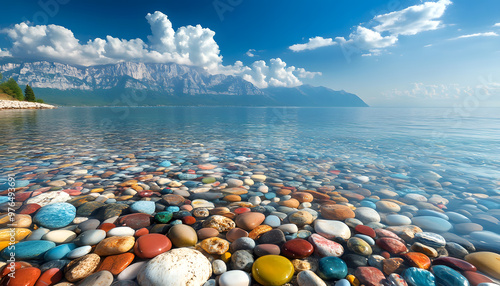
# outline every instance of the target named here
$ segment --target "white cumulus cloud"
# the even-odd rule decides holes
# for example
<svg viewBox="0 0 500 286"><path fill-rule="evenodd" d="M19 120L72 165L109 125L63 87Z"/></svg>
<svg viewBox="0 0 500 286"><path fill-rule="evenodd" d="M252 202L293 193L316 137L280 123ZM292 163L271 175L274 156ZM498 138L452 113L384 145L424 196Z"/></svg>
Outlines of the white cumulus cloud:
<svg viewBox="0 0 500 286"><path fill-rule="evenodd" d="M500 22L495 24L494 23L493 27L500 27Z"/></svg>
<svg viewBox="0 0 500 286"><path fill-rule="evenodd" d="M249 57L255 57L255 54L256 50L254 49L249 49L245 54Z"/></svg>
<svg viewBox="0 0 500 286"><path fill-rule="evenodd" d="M289 49L295 52L297 52L307 50L313 50L321 47L330 46L337 44L338 43L334 42L331 38L325 38L321 37L317 36L319 37L310 38L308 42L304 44L295 44L289 47Z"/></svg>
<svg viewBox="0 0 500 286"><path fill-rule="evenodd" d="M244 66L239 60L232 65L223 65L219 47L214 38L215 32L199 25L193 26L189 25L180 27L175 31L171 22L165 14L157 11L152 14L147 14L146 18L151 28L151 34L147 38L147 42L139 38L133 39L120 39L108 35L105 39L97 38L81 43L74 35L72 31L64 27L56 25L41 25L33 26L28 23L24 22L2 30L12 42L12 48L8 50L0 50L0 57L11 56L23 59L34 60L44 60L88 66L93 65L115 63L125 61L152 63L175 63L201 67L213 74L219 73L239 75L261 87L274 86L295 86L303 84L298 78L309 77L319 74L298 69L293 66L286 67L286 63L279 59L271 59L268 67L265 61L257 61L249 66ZM255 51L250 49L246 55L253 56Z"/></svg>
<svg viewBox="0 0 500 286"><path fill-rule="evenodd" d="M417 5L411 6L401 10L375 16L367 25L358 25L352 33L347 38L343 37L337 37L334 39L318 37L312 38L305 44L296 44L288 47L295 51L313 50L322 46L320 43L330 43L327 45L332 45L336 43L340 44L344 50L356 51L366 56L381 54L384 49L396 44L400 35L406 36L413 35L426 31L435 30L444 26L440 19L444 14L446 7L452 3L450 0L441 0L434 2L427 2ZM315 45L312 39L318 39Z"/></svg>

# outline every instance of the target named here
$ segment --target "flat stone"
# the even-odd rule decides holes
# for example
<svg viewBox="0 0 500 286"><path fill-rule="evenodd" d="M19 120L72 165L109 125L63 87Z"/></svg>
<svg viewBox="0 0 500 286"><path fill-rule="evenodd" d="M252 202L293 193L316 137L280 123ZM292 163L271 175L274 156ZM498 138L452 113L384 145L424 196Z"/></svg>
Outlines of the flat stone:
<svg viewBox="0 0 500 286"><path fill-rule="evenodd" d="M139 273L137 280L141 286L152 286L156 285L169 286L185 285L186 286L199 286L204 284L210 277L212 273L212 269L210 261L200 252L189 248L177 248L161 254L150 260Z"/></svg>
<svg viewBox="0 0 500 286"><path fill-rule="evenodd" d="M394 214L390 214L385 217L385 220L386 224L393 226L408 225L412 222L410 218L404 215Z"/></svg>
<svg viewBox="0 0 500 286"><path fill-rule="evenodd" d="M397 258L392 258L384 259L382 262L382 269L384 274L389 275L392 273L402 273L406 268L404 261L402 258L396 257Z"/></svg>
<svg viewBox="0 0 500 286"><path fill-rule="evenodd" d="M355 218L359 219L361 221L365 224L372 222L380 222L380 216L377 211L371 208L367 207L360 207L355 210Z"/></svg>
<svg viewBox="0 0 500 286"><path fill-rule="evenodd" d="M276 286L285 284L289 282L292 278L294 273L294 269L292 263L286 258L282 256L274 255L266 255L258 258L252 266L252 275L255 280L259 283L263 285Z"/></svg>
<svg viewBox="0 0 500 286"><path fill-rule="evenodd" d="M438 252L433 248L420 243L418 242L414 242L410 249L413 251L422 253L428 256L429 257L434 258L439 256Z"/></svg>
<svg viewBox="0 0 500 286"><path fill-rule="evenodd" d="M340 221L328 220L317 219L314 223L314 230L319 234L323 236L328 239L339 238L346 240L350 238L351 234L349 227L344 223Z"/></svg>
<svg viewBox="0 0 500 286"><path fill-rule="evenodd" d="M35 285L36 281L37 281L41 274L41 273L40 269L33 267L26 267L24 268L16 269L15 274L14 272L14 277L8 276L4 279L2 285L15 286Z"/></svg>
<svg viewBox="0 0 500 286"><path fill-rule="evenodd" d="M146 214L151 215L155 212L155 202L151 201L139 201L132 203L130 206L130 211L134 213L142 213Z"/></svg>
<svg viewBox="0 0 500 286"><path fill-rule="evenodd" d="M382 285L382 280L386 279L385 278L384 274L378 269L373 267L361 267L357 268L354 274L359 280L361 283L367 286L375 286Z"/></svg>
<svg viewBox="0 0 500 286"><path fill-rule="evenodd" d="M476 267L470 263L466 261L459 259L451 257L446 257L442 256L433 260L433 265L444 265L459 271L477 271Z"/></svg>
<svg viewBox="0 0 500 286"><path fill-rule="evenodd" d="M275 244L281 247L286 241L285 235L284 234L281 230L277 229L273 229L265 233L258 239L258 243L261 244Z"/></svg>
<svg viewBox="0 0 500 286"><path fill-rule="evenodd" d="M325 218L325 219L342 221L348 218L353 218L355 217L355 213L347 206L336 204L323 204L325 205L321 205L320 210L321 216Z"/></svg>
<svg viewBox="0 0 500 286"><path fill-rule="evenodd" d="M231 270L226 272L225 272L220 276L218 281L220 286L249 286L251 281L250 277L249 276L246 272L239 270Z"/></svg>
<svg viewBox="0 0 500 286"><path fill-rule="evenodd" d="M247 237L240 237L231 243L231 252L234 252L240 250L246 250L253 251L256 245L256 241L251 238Z"/></svg>
<svg viewBox="0 0 500 286"><path fill-rule="evenodd" d="M378 211L380 212L389 213L396 213L400 211L401 209L399 205L393 202L389 201L382 200L375 203Z"/></svg>
<svg viewBox="0 0 500 286"><path fill-rule="evenodd" d="M412 223L425 231L440 233L450 231L448 230L452 229L452 225L446 220L445 219L434 216L418 216L412 218Z"/></svg>
<svg viewBox="0 0 500 286"><path fill-rule="evenodd" d="M500 279L500 254L495 253L491 252L475 252L465 256L465 260L470 263L474 265L478 270L496 279Z"/></svg>
<svg viewBox="0 0 500 286"><path fill-rule="evenodd" d="M99 255L95 254L96 253L91 253L77 259L73 260L66 266L65 273L65 278L70 282L75 282L83 279L91 275L98 266L100 259Z"/></svg>
<svg viewBox="0 0 500 286"><path fill-rule="evenodd" d="M83 204L77 208L77 215L79 216L86 217L98 215L99 209L107 205L105 203L97 201L90 201L92 202L87 202Z"/></svg>
<svg viewBox="0 0 500 286"><path fill-rule="evenodd" d="M56 268L50 268L42 273L36 282L35 286L40 286L51 285L58 282L62 279L63 275L63 273L62 269ZM26 285L31 285L29 284L23 284Z"/></svg>
<svg viewBox="0 0 500 286"><path fill-rule="evenodd" d="M131 228L136 230L142 228L147 227L151 224L151 220L152 216L147 214L139 213L134 213L136 214L131 214L120 217L117 221L117 225L122 226L126 226L131 227Z"/></svg>
<svg viewBox="0 0 500 286"><path fill-rule="evenodd" d="M248 231L253 229L262 223L265 219L265 215L261 213L255 212L247 212L242 214L241 214L236 217L235 222L238 227L244 229Z"/></svg>
<svg viewBox="0 0 500 286"><path fill-rule="evenodd" d="M436 278L436 282L441 285L446 286L468 286L470 285L467 279L462 275L458 272L447 266L441 265L432 266L431 270L434 274Z"/></svg>
<svg viewBox="0 0 500 286"><path fill-rule="evenodd" d="M16 261L28 260L33 259L39 259L43 258L44 254L48 251L56 246L55 242L40 240L35 240L33 241L25 241L19 242L15 244L15 249L4 248L1 253L2 257L7 260L11 257L10 253L12 252L16 254L15 255Z"/></svg>
<svg viewBox="0 0 500 286"><path fill-rule="evenodd" d="M340 257L344 253L344 249L342 245L338 243L331 240L327 239L322 236L315 233L308 238L309 242L314 246L316 254L321 257L330 256Z"/></svg>
<svg viewBox="0 0 500 286"><path fill-rule="evenodd" d="M216 237L220 234L216 229L212 228L203 228L197 231L197 235L199 240L203 240L207 238L214 237Z"/></svg>
<svg viewBox="0 0 500 286"><path fill-rule="evenodd" d="M233 228L226 233L226 239L231 242L233 242L239 238L244 237L248 237L249 233L246 231L240 228Z"/></svg>
<svg viewBox="0 0 500 286"><path fill-rule="evenodd" d="M289 222L295 224L299 227L303 227L301 226L312 224L314 220L314 218L311 213L310 213L306 211L298 211L289 215L288 218Z"/></svg>
<svg viewBox="0 0 500 286"><path fill-rule="evenodd" d="M123 226L121 227L115 227L109 230L106 234L107 237L116 236L132 236L135 234L135 230L132 228L127 226Z"/></svg>
<svg viewBox="0 0 500 286"><path fill-rule="evenodd" d="M383 237L376 240L376 244L381 248L387 251L392 254L399 254L403 253L407 251L407 248L405 244L399 240L391 237Z"/></svg>
<svg viewBox="0 0 500 286"><path fill-rule="evenodd" d="M46 261L59 260L65 258L67 254L76 248L76 245L72 243L67 243L69 244L65 244L59 245L47 251L44 255L44 260Z"/></svg>
<svg viewBox="0 0 500 286"><path fill-rule="evenodd" d="M472 286L477 286L481 284L479 283L494 283L494 281L488 277L484 275L477 272L467 271L461 273L466 277L466 278ZM496 285L498 284L493 284Z"/></svg>
<svg viewBox="0 0 500 286"><path fill-rule="evenodd" d="M309 256L314 253L314 249L313 245L306 240L298 238L297 239L293 239L288 241L283 244L282 249L282 255L291 259L297 259L304 258Z"/></svg>
<svg viewBox="0 0 500 286"><path fill-rule="evenodd" d="M272 255L279 255L281 252L281 250L279 246L274 244L258 244L260 245L256 245L253 251L256 256L261 257L259 256Z"/></svg>
<svg viewBox="0 0 500 286"><path fill-rule="evenodd" d="M135 257L135 255L131 253L123 253L123 254L107 256L102 262L96 270L96 272L103 271L105 270L110 272L114 275L118 275L131 264Z"/></svg>
<svg viewBox="0 0 500 286"><path fill-rule="evenodd" d="M83 246L76 248L68 253L66 256L66 258L70 259L74 259L79 258L89 253L92 249L92 247L88 245L84 246Z"/></svg>
<svg viewBox="0 0 500 286"><path fill-rule="evenodd" d="M76 216L76 209L73 205L66 203L53 203L45 206L38 210L36 214L33 219L34 222L40 226L45 227L50 229L61 228L66 226L70 224Z"/></svg>
<svg viewBox="0 0 500 286"><path fill-rule="evenodd" d="M77 235L76 233L70 230L64 230L60 229L62 230L53 230L45 234L41 239L51 241L57 244L69 243L75 239Z"/></svg>

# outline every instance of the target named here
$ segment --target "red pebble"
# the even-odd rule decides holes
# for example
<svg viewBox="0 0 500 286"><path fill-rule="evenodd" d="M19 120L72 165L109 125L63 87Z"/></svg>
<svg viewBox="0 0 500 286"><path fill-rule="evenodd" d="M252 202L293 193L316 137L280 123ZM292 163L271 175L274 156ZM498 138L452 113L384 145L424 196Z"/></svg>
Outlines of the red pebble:
<svg viewBox="0 0 500 286"><path fill-rule="evenodd" d="M111 223L104 223L102 224L97 228L103 230L107 232L113 228L117 226L116 225Z"/></svg>
<svg viewBox="0 0 500 286"><path fill-rule="evenodd" d="M63 273L62 269L56 268L53 268L46 270L40 277L36 283L35 286L44 286L53 285L60 281L63 277Z"/></svg>
<svg viewBox="0 0 500 286"><path fill-rule="evenodd" d="M355 230L356 233L363 234L368 236L374 239L375 239L376 235L376 233L371 227L364 225L357 225L354 230Z"/></svg>
<svg viewBox="0 0 500 286"><path fill-rule="evenodd" d="M27 268L23 268L16 270L15 275L16 276L12 277L6 276L5 279L1 285L12 286L34 286L41 273L40 269L33 267L25 267Z"/></svg>
<svg viewBox="0 0 500 286"><path fill-rule="evenodd" d="M186 216L182 218L182 222L185 224L190 225L194 224L196 222L196 218L195 218L192 216Z"/></svg>
<svg viewBox="0 0 500 286"><path fill-rule="evenodd" d="M141 191L140 193L139 191L139 196L142 197L150 197L154 194L153 193L152 191Z"/></svg>
<svg viewBox="0 0 500 286"><path fill-rule="evenodd" d="M20 214L32 214L36 212L37 210L41 208L42 207L38 204L27 204L25 205L24 205L19 209L17 213Z"/></svg>
<svg viewBox="0 0 500 286"><path fill-rule="evenodd" d="M136 237L140 237L144 235L149 234L149 230L146 228L142 228L137 230L136 229L134 236Z"/></svg>
<svg viewBox="0 0 500 286"><path fill-rule="evenodd" d="M29 198L30 198L33 192L31 190L30 192L16 193L15 196L15 201L19 202L23 202Z"/></svg>
<svg viewBox="0 0 500 286"><path fill-rule="evenodd" d="M440 257L432 261L433 266L434 265L444 265L460 271L477 271L476 267L470 263L466 261L457 258L451 257Z"/></svg>
<svg viewBox="0 0 500 286"><path fill-rule="evenodd" d="M248 212L252 211L251 210L250 208L245 207L241 207L234 210L235 215L236 214L242 214Z"/></svg>
<svg viewBox="0 0 500 286"><path fill-rule="evenodd" d="M376 240L376 244L382 249L387 251L392 254L399 254L403 253L407 251L407 248L405 244L399 240L391 237L383 237Z"/></svg>
<svg viewBox="0 0 500 286"><path fill-rule="evenodd" d="M390 253L386 251L383 251L379 254L386 259L389 259L391 257Z"/></svg>
<svg viewBox="0 0 500 286"><path fill-rule="evenodd" d="M81 194L82 193L78 190L70 189L66 189L62 191L72 196L77 196Z"/></svg>
<svg viewBox="0 0 500 286"><path fill-rule="evenodd" d="M282 255L288 258L293 259L299 259L304 258L309 256L314 252L314 248L312 244L305 240L303 239L298 238L290 240L283 244L281 251Z"/></svg>
<svg viewBox="0 0 500 286"><path fill-rule="evenodd" d="M462 273L467 279L469 282L471 286L476 286L481 283L494 283L494 281L488 277L482 274L475 272L470 271L466 271Z"/></svg>
<svg viewBox="0 0 500 286"><path fill-rule="evenodd" d="M161 234L153 233L154 234L149 234L139 237L136 242L134 248L134 253L139 257L145 259L149 259L154 257L171 249L172 248L172 244L170 240L167 236Z"/></svg>
<svg viewBox="0 0 500 286"><path fill-rule="evenodd" d="M366 286L376 286L383 285L382 282L385 278L384 274L378 269L374 267L358 267L356 270L354 275L360 280L361 284L365 285Z"/></svg>

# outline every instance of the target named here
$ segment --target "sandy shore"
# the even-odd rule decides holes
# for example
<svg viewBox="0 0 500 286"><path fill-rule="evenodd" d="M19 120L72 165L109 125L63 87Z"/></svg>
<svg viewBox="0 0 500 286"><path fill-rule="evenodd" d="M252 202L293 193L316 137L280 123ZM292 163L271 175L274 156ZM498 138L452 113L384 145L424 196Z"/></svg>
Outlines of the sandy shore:
<svg viewBox="0 0 500 286"><path fill-rule="evenodd" d="M33 102L20 101L10 100L0 100L0 110L3 109L52 109L56 108L56 107L52 105Z"/></svg>

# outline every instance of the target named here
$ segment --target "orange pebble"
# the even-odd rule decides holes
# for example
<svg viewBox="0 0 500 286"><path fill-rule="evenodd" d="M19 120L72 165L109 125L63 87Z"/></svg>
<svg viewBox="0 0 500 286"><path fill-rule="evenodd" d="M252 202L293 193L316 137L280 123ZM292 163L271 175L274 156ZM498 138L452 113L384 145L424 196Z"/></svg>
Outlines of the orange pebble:
<svg viewBox="0 0 500 286"><path fill-rule="evenodd" d="M123 271L127 266L131 264L135 257L135 255L131 253L123 253L123 254L108 256L104 259L95 272L97 272L105 270L110 271L113 275L117 275Z"/></svg>
<svg viewBox="0 0 500 286"><path fill-rule="evenodd" d="M102 224L97 228L103 230L107 232L113 228L117 226L116 225L111 223L104 223Z"/></svg>
<svg viewBox="0 0 500 286"><path fill-rule="evenodd" d="M149 234L149 230L146 228L142 228L137 230L136 230L134 235L135 237L139 237L144 235Z"/></svg>
<svg viewBox="0 0 500 286"><path fill-rule="evenodd" d="M44 286L53 285L60 281L62 279L63 275L63 270L58 268L52 268L45 271L36 282L35 286Z"/></svg>

